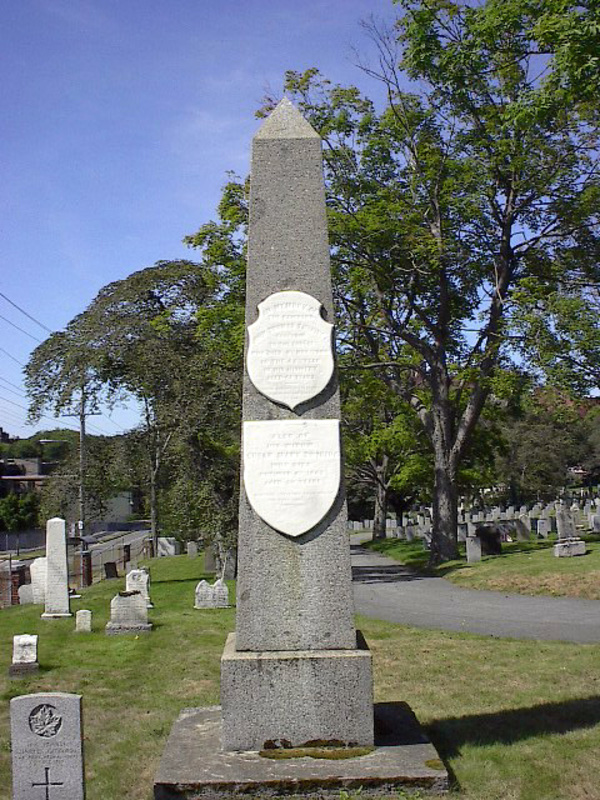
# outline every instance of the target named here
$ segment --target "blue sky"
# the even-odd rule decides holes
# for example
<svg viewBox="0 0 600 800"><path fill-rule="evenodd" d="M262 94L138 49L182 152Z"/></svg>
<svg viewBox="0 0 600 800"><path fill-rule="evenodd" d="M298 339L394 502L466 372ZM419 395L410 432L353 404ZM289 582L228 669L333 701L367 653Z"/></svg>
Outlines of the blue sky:
<svg viewBox="0 0 600 800"><path fill-rule="evenodd" d="M88 0L3 0L0 57L2 74L0 132L3 153L0 168L0 218L3 259L0 286L0 426L13 435L25 436L55 423L47 419L34 428L24 425L26 400L23 396L21 366L46 332L9 303L16 304L50 330L59 330L86 307L101 287L162 259L195 256L180 241L213 216L228 169L244 176L249 170L250 141L259 124L254 115L267 88L280 96L284 71L317 67L333 82L357 84L373 95L379 90L355 67L354 47L368 59L371 48L358 23L370 15L390 21L395 13L391 0ZM114 433L134 423L134 414L124 409L90 420L90 432ZM61 420L62 427L74 427L73 421Z"/></svg>

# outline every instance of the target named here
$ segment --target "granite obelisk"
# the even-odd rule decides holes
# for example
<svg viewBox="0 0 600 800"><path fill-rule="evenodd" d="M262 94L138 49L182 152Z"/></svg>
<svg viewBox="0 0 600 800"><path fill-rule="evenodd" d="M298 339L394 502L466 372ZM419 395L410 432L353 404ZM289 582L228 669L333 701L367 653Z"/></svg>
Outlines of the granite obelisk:
<svg viewBox="0 0 600 800"><path fill-rule="evenodd" d="M222 743L225 750L261 750L267 742L284 742L293 748L315 740L371 745L373 741L371 654L354 627L350 561L339 428L340 406L333 351L333 311L321 138L286 98L265 121L253 140L251 180L246 316L247 335L243 398L242 465L238 559L236 632L229 637L221 662Z"/></svg>

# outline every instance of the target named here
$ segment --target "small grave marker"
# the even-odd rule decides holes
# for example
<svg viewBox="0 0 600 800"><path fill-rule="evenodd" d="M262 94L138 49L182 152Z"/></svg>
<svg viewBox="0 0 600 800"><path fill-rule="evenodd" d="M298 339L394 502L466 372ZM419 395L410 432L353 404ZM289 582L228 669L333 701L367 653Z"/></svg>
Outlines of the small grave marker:
<svg viewBox="0 0 600 800"><path fill-rule="evenodd" d="M38 655L37 656L38 639L37 635L22 634L13 636L13 652L12 663L9 667L9 677L20 677L30 674L39 670Z"/></svg>

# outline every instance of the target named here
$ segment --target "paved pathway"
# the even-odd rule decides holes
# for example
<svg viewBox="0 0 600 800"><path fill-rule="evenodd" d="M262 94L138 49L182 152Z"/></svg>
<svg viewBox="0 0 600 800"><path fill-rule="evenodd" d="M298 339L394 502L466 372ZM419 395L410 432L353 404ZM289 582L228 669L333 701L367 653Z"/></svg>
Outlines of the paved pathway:
<svg viewBox="0 0 600 800"><path fill-rule="evenodd" d="M351 545L355 602L357 613L387 621L419 627L523 639L556 640L579 643L600 643L600 602L575 598L533 597L498 592L463 589L442 578L423 577L383 555L360 547L353 536Z"/></svg>

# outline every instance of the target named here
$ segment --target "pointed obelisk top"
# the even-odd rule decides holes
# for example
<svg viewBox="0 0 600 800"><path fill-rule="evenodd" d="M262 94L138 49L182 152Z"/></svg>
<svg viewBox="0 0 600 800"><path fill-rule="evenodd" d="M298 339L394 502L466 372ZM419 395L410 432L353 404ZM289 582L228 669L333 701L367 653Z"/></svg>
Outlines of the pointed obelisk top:
<svg viewBox="0 0 600 800"><path fill-rule="evenodd" d="M288 98L284 97L267 118L255 135L254 139L291 139L320 138L319 135L305 119Z"/></svg>

